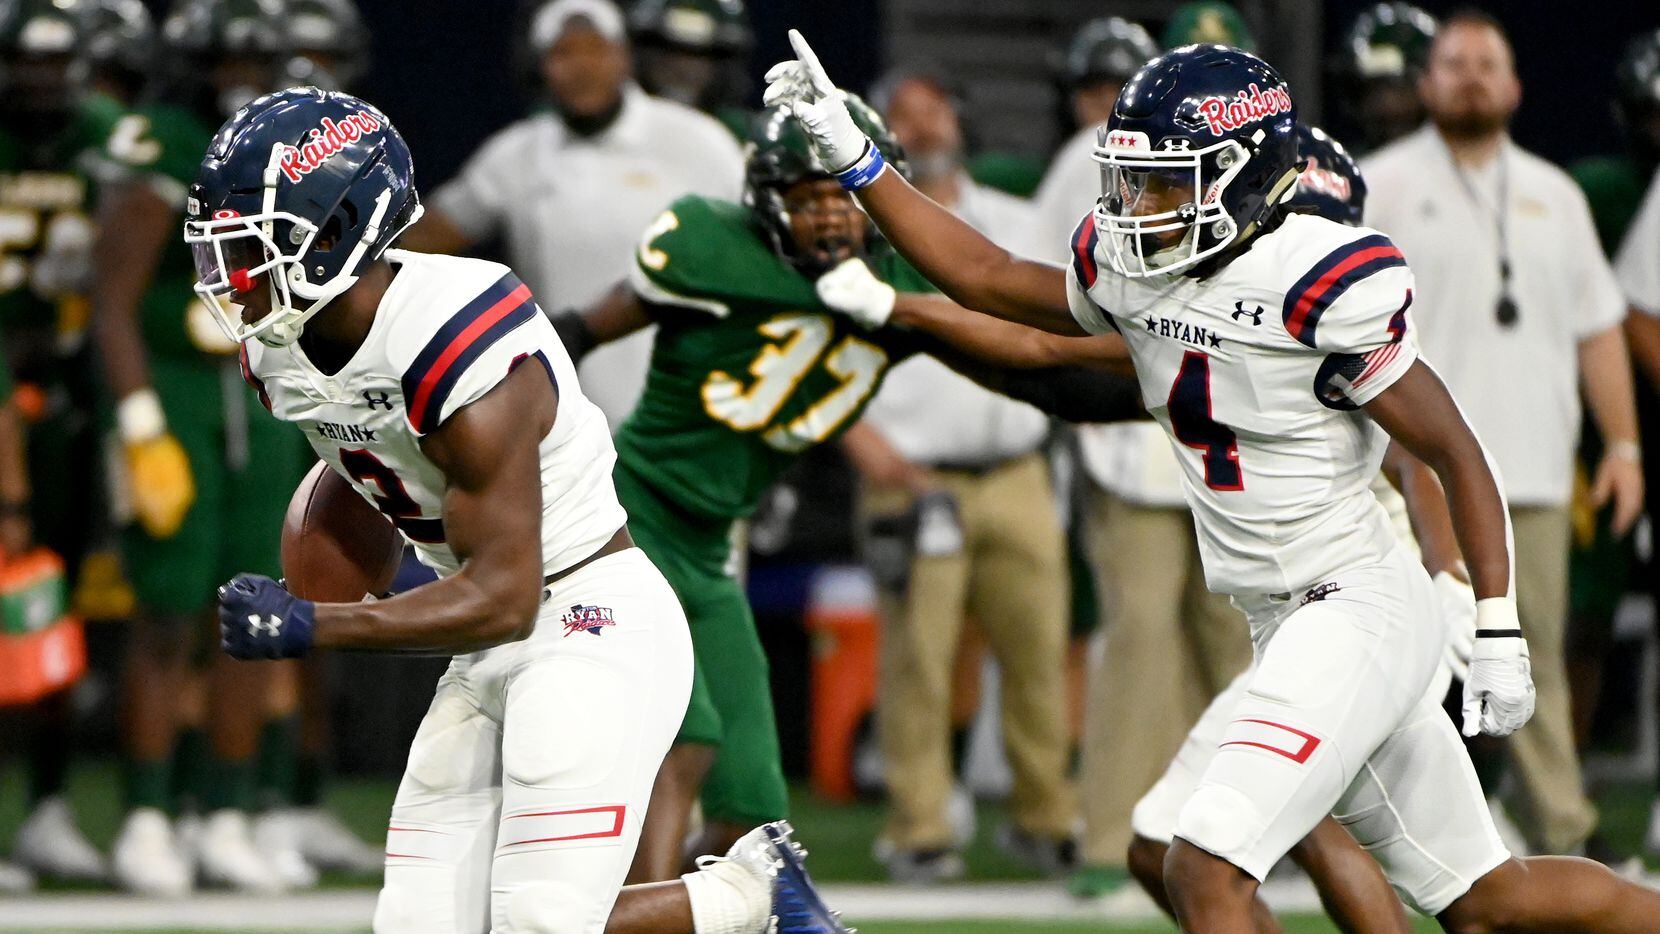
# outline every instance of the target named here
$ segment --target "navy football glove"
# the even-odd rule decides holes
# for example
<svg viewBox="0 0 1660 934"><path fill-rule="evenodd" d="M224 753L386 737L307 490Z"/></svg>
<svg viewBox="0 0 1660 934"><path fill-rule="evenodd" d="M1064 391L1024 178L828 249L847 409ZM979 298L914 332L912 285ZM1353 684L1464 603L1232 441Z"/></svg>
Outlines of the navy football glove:
<svg viewBox="0 0 1660 934"><path fill-rule="evenodd" d="M305 654L312 642L315 613L315 603L291 595L281 583L263 575L241 574L219 589L219 614L222 650L233 657L246 660L294 658Z"/></svg>

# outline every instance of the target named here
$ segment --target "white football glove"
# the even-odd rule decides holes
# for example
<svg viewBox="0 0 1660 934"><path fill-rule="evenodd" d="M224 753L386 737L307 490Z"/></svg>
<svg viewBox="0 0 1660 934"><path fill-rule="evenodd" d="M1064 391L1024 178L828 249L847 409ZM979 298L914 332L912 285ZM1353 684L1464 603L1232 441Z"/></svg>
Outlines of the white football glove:
<svg viewBox="0 0 1660 934"><path fill-rule="evenodd" d="M1460 682L1468 680L1469 665L1474 649L1476 626L1476 599L1470 585L1447 571L1441 571L1435 575L1433 582L1447 638L1444 654L1444 662Z"/></svg>
<svg viewBox="0 0 1660 934"><path fill-rule="evenodd" d="M768 84L762 100L767 107L787 104L806 132L820 161L835 174L839 175L856 166L874 147L854 122L842 99L842 94L830 80L821 64L798 30L790 29L789 37L797 58L774 65L764 77Z"/></svg>
<svg viewBox="0 0 1660 934"><path fill-rule="evenodd" d="M850 318L862 327L871 330L879 329L887 322L893 310L897 291L890 285L878 279L861 258L848 258L816 279L815 288L819 299L829 308Z"/></svg>
<svg viewBox="0 0 1660 934"><path fill-rule="evenodd" d="M1521 634L1515 601L1509 598L1487 598L1476 602L1477 630L1463 695L1463 734L1470 738L1480 733L1501 737L1509 735L1527 723L1533 713L1536 700L1527 645Z"/></svg>

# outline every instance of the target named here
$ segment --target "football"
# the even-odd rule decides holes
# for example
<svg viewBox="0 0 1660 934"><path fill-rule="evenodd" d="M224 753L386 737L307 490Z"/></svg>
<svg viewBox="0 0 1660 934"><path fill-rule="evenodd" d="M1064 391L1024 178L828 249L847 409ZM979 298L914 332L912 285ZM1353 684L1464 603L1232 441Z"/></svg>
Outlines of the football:
<svg viewBox="0 0 1660 934"><path fill-rule="evenodd" d="M293 494L286 514L281 541L281 561L288 589L297 596L319 602L358 602L368 595L382 595L390 588L401 561L404 542L392 524L325 463L319 462L312 468Z"/></svg>

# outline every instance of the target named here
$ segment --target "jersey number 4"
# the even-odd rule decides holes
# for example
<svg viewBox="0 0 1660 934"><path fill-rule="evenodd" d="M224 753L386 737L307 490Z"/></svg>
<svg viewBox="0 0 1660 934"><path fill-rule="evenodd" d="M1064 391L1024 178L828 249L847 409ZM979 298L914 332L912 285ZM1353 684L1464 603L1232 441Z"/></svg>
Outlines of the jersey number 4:
<svg viewBox="0 0 1660 934"><path fill-rule="evenodd" d="M1236 433L1212 417L1210 358L1202 352L1186 351L1167 403L1167 409L1173 433L1182 444L1202 452L1207 487L1221 491L1244 490L1243 476L1239 462Z"/></svg>

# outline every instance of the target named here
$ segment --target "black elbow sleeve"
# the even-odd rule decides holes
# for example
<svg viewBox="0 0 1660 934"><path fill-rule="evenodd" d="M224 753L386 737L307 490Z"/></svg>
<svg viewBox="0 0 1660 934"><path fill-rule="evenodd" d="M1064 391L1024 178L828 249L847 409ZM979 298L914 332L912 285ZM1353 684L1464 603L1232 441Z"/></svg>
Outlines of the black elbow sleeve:
<svg viewBox="0 0 1660 934"><path fill-rule="evenodd" d="M1053 416L1072 422L1111 422L1147 418L1137 380L1132 376L1095 368L1079 367L1056 367L1046 369L1006 374L1003 389L1007 395L1028 403Z"/></svg>
<svg viewBox="0 0 1660 934"><path fill-rule="evenodd" d="M580 312L567 309L554 314L551 319L554 328L573 363L580 363L582 359L594 346L593 335Z"/></svg>

